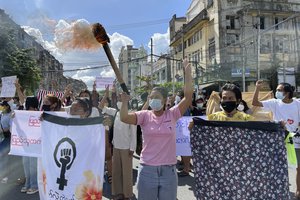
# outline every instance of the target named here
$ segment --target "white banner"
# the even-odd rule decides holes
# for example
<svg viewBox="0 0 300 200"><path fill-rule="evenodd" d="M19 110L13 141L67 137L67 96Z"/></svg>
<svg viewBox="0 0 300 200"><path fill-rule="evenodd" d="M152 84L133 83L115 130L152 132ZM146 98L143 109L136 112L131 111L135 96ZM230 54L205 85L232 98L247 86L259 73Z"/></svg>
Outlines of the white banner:
<svg viewBox="0 0 300 200"><path fill-rule="evenodd" d="M42 130L42 166L39 166L39 176L42 180L39 185L40 198L45 200L56 199L102 199L102 192L104 172L105 144L105 131L104 127L101 123L100 118L78 119L69 119L51 116L48 120L46 116L41 124Z"/></svg>
<svg viewBox="0 0 300 200"><path fill-rule="evenodd" d="M17 76L11 76L7 77L3 77L1 78L2 80L1 97L14 97L16 92L15 81L16 83Z"/></svg>
<svg viewBox="0 0 300 200"><path fill-rule="evenodd" d="M40 118L42 111L30 111L14 110L15 114L13 119L11 131L12 135L11 136L11 145L9 154L22 156L37 157L41 157L42 146L41 145L42 140L41 135L41 125ZM54 115L61 116L67 116L67 112L50 112Z"/></svg>
<svg viewBox="0 0 300 200"><path fill-rule="evenodd" d="M96 77L96 87L100 89L105 89L105 88L108 84L110 88L112 86L115 79L114 77Z"/></svg>
<svg viewBox="0 0 300 200"><path fill-rule="evenodd" d="M179 156L192 156L190 142L190 132L188 128L189 124L194 116L183 116L185 117L181 117L177 122L176 127L176 155ZM200 116L200 118L206 119L206 117L204 116Z"/></svg>

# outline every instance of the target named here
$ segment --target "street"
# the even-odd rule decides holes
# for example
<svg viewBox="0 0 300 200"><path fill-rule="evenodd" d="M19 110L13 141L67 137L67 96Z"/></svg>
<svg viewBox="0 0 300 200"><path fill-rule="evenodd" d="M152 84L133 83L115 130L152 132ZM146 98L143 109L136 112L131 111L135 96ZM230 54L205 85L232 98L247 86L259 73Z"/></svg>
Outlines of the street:
<svg viewBox="0 0 300 200"><path fill-rule="evenodd" d="M23 172L22 163L20 157L16 156L12 156L11 172L9 178L8 184L1 184L0 189L0 200L38 200L39 198L38 193L33 195L28 195L20 192L22 186L16 184L17 179L23 176ZM178 178L178 191L177 200L192 200L196 199L193 193L194 184L193 179L194 175L193 172L189 174L192 176L182 177ZM294 170L289 169L290 188L291 194L291 199L294 199L294 193L296 189L295 178L296 174ZM105 181L103 188L103 199L110 199L111 195L110 194L110 185ZM137 157L134 158L133 166L134 182L136 181L139 163ZM132 199L136 199L137 193L136 185L134 185L133 191L135 195Z"/></svg>

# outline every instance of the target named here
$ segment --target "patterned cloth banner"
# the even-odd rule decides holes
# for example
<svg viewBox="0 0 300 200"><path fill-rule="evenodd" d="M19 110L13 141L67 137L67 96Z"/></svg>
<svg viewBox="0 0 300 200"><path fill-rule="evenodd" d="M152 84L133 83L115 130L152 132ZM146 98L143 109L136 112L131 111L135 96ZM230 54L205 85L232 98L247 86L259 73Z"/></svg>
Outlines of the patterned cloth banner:
<svg viewBox="0 0 300 200"><path fill-rule="evenodd" d="M284 141L285 135L284 131L278 124L267 122L224 122L208 121L198 118L194 118L194 126L191 132L191 143L195 173L195 179L196 183L195 196L199 199L230 200L259 199L277 200L280 199L289 199L288 169L285 145Z"/></svg>
<svg viewBox="0 0 300 200"><path fill-rule="evenodd" d="M12 133L11 140L10 154L14 155L34 157L41 157L42 151L41 126L40 117L42 112L38 111L32 111L14 110L15 113L12 124L11 133ZM66 112L51 112L52 115L55 115L64 117L68 116Z"/></svg>
<svg viewBox="0 0 300 200"><path fill-rule="evenodd" d="M45 114L43 116L44 120L41 124L42 130L42 166L39 166L39 176L42 177L42 182L39 182L40 199L58 199L77 200L93 199L98 200L102 199L102 189L104 173L105 141L105 130L102 124L102 118L89 118L85 119L71 118L66 118Z"/></svg>

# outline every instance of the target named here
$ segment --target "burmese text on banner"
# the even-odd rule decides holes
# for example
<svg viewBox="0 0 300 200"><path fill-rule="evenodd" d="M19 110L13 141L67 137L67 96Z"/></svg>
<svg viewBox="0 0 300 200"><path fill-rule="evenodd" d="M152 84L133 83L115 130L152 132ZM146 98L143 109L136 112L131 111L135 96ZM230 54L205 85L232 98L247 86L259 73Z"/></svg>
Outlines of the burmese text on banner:
<svg viewBox="0 0 300 200"><path fill-rule="evenodd" d="M39 176L42 177L42 182L39 182L40 199L46 199L102 199L102 189L104 173L105 137L105 130L102 124L102 118L90 118L86 119L66 118L46 114L42 116L44 119L41 124L42 130L42 166L39 166Z"/></svg>

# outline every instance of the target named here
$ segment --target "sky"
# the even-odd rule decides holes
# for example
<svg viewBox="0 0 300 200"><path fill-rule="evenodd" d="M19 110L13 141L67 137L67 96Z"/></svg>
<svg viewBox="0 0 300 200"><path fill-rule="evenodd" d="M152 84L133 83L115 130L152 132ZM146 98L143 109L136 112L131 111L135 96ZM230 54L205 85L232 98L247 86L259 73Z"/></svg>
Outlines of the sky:
<svg viewBox="0 0 300 200"><path fill-rule="evenodd" d="M23 27L26 32L33 36L61 62L64 64L64 70L84 68L106 65L108 61L102 49L92 51L73 49L62 49L56 45L62 35L57 33L57 30L62 27L67 27L78 20L91 24L98 22L104 26L111 40L110 46L116 61L122 45L132 45L136 47L144 46L150 53L149 46L150 38L153 38L154 50L154 54L167 53L169 42L169 35L168 28L170 20L175 13L179 17L184 16L192 0L93 0L10 0L0 0L0 8L4 10L15 22ZM97 69L81 70L73 72L65 72L64 75L70 77L83 80L90 88L94 81L96 76L114 76L113 72L109 67Z"/></svg>

